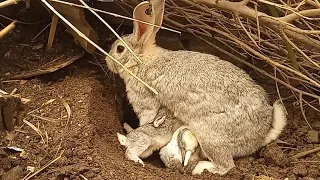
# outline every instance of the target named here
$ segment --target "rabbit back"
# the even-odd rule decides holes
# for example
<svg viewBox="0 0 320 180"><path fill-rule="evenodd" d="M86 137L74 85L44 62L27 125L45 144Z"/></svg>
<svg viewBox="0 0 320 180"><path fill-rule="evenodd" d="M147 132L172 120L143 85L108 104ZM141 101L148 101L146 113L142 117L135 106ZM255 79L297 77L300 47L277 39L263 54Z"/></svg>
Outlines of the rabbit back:
<svg viewBox="0 0 320 180"><path fill-rule="evenodd" d="M272 112L273 108L269 105L267 95L263 88L256 84L247 73L229 62L220 59L212 55L188 51L171 51L163 49L161 53L159 53L139 68L138 74L155 88L159 91L159 95L155 96L156 99L173 111L175 116L185 122L196 135L198 139L207 138L214 138L214 132L219 133L224 144L233 150L232 154L237 155L243 155L249 152L251 153L260 147L269 129L273 119Z"/></svg>

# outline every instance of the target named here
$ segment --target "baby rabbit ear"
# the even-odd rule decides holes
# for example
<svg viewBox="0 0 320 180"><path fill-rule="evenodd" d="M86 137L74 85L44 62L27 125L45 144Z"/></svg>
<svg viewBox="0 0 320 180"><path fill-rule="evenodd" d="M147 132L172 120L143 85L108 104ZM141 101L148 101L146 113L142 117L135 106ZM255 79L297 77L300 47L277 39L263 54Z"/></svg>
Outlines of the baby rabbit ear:
<svg viewBox="0 0 320 180"><path fill-rule="evenodd" d="M143 2L142 2L136 6L133 12L133 15L134 19L135 19L153 24L154 24L155 20L154 12L155 12L153 7L149 2L145 1ZM154 26L146 24L140 22L134 21L134 35L136 42L137 42L141 44L145 44L150 38L153 34ZM156 36L152 37L155 38L155 37Z"/></svg>
<svg viewBox="0 0 320 180"><path fill-rule="evenodd" d="M127 144L127 137L119 133L117 133L119 143L124 146L128 145Z"/></svg>
<svg viewBox="0 0 320 180"><path fill-rule="evenodd" d="M165 0L150 0L150 2L153 6L154 7L155 23L153 24L160 26L162 25L164 13L165 4ZM160 27L154 27L153 34L155 34L159 31Z"/></svg>

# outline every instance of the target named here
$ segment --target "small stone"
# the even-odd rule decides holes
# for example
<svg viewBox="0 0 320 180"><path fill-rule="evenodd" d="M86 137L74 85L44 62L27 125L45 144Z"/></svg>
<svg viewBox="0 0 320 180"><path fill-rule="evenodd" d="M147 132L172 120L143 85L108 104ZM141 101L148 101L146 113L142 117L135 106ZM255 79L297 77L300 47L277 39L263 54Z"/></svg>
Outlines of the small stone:
<svg viewBox="0 0 320 180"><path fill-rule="evenodd" d="M3 148L0 148L0 157L2 158L7 156L7 155Z"/></svg>
<svg viewBox="0 0 320 180"><path fill-rule="evenodd" d="M306 166L302 164L296 164L293 168L292 172L296 175L299 176L301 176L302 177L307 175L308 173Z"/></svg>
<svg viewBox="0 0 320 180"><path fill-rule="evenodd" d="M268 176L262 175L254 177L255 180L278 180L276 179Z"/></svg>
<svg viewBox="0 0 320 180"><path fill-rule="evenodd" d="M12 165L9 159L7 158L3 158L1 159L0 160L1 167L5 170L8 170L12 168Z"/></svg>
<svg viewBox="0 0 320 180"><path fill-rule="evenodd" d="M318 143L319 141L319 133L318 132L314 130L309 130L311 131L308 131L307 135L307 139L308 143Z"/></svg>
<svg viewBox="0 0 320 180"><path fill-rule="evenodd" d="M315 178L309 177L303 177L303 179L301 180L317 180Z"/></svg>
<svg viewBox="0 0 320 180"><path fill-rule="evenodd" d="M5 138L7 139L5 140L12 141L14 139L15 135L13 132L7 132L7 134Z"/></svg>
<svg viewBox="0 0 320 180"><path fill-rule="evenodd" d="M93 159L93 158L89 156L88 155L87 160L92 161Z"/></svg>
<svg viewBox="0 0 320 180"><path fill-rule="evenodd" d="M27 166L27 171L31 172L32 174L35 170L35 167L31 166Z"/></svg>
<svg viewBox="0 0 320 180"><path fill-rule="evenodd" d="M265 162L268 164L274 164L282 167L286 165L289 161L288 159L282 151L280 147L275 143L272 143L268 145L265 150L264 155Z"/></svg>
<svg viewBox="0 0 320 180"><path fill-rule="evenodd" d="M243 177L243 180L250 180L254 179L255 175L256 174L249 173L247 175L246 173Z"/></svg>
<svg viewBox="0 0 320 180"><path fill-rule="evenodd" d="M318 129L320 128L320 121L318 121L312 124L313 126L314 127Z"/></svg>
<svg viewBox="0 0 320 180"><path fill-rule="evenodd" d="M60 157L55 163L59 166L62 166L66 164L67 160L68 159L64 156Z"/></svg>
<svg viewBox="0 0 320 180"><path fill-rule="evenodd" d="M44 45L41 43L40 44L36 44L38 45L32 47L32 50L36 51L37 50L42 49Z"/></svg>
<svg viewBox="0 0 320 180"><path fill-rule="evenodd" d="M6 172L2 175L2 180L20 180L21 178L22 173L23 171L22 167L18 166L15 167L10 170Z"/></svg>
<svg viewBox="0 0 320 180"><path fill-rule="evenodd" d="M73 155L72 150L68 149L64 152L64 154L67 158L71 158Z"/></svg>
<svg viewBox="0 0 320 180"><path fill-rule="evenodd" d="M16 166L21 165L22 161L21 159L13 159L11 160L12 166Z"/></svg>

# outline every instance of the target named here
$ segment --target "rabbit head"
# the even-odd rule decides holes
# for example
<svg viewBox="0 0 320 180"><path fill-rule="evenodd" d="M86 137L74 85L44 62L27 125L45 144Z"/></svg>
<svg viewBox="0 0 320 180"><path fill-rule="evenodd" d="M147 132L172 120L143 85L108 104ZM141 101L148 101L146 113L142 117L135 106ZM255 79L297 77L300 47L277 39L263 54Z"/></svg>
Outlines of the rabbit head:
<svg viewBox="0 0 320 180"><path fill-rule="evenodd" d="M155 44L155 38L156 34L160 28L153 26L148 24L152 24L160 26L162 24L164 8L164 0L157 0L153 2L142 2L136 6L133 12L133 18L140 21L134 21L133 24L134 29L132 34L126 35L122 37L123 41L127 43L127 44L131 49L143 62L150 58L156 52L158 48ZM135 56L129 51L119 39L112 44L109 54L121 63L128 68L139 65L139 63ZM122 72L121 67L109 58L107 56L106 60L108 68L113 72L117 74ZM147 24L140 22L142 21L149 23Z"/></svg>

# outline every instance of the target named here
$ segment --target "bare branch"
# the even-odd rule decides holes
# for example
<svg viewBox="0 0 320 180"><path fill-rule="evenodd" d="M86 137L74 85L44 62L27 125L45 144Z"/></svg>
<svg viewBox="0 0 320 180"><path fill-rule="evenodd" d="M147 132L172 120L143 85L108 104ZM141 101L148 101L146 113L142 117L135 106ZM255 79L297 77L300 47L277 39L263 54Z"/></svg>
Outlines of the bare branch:
<svg viewBox="0 0 320 180"><path fill-rule="evenodd" d="M7 1L0 2L0 8L1 8L11 5L16 4L21 1L23 0L5 0Z"/></svg>
<svg viewBox="0 0 320 180"><path fill-rule="evenodd" d="M15 27L16 21L14 21L11 23L3 29L0 31L0 40L2 38L7 34L12 31Z"/></svg>

